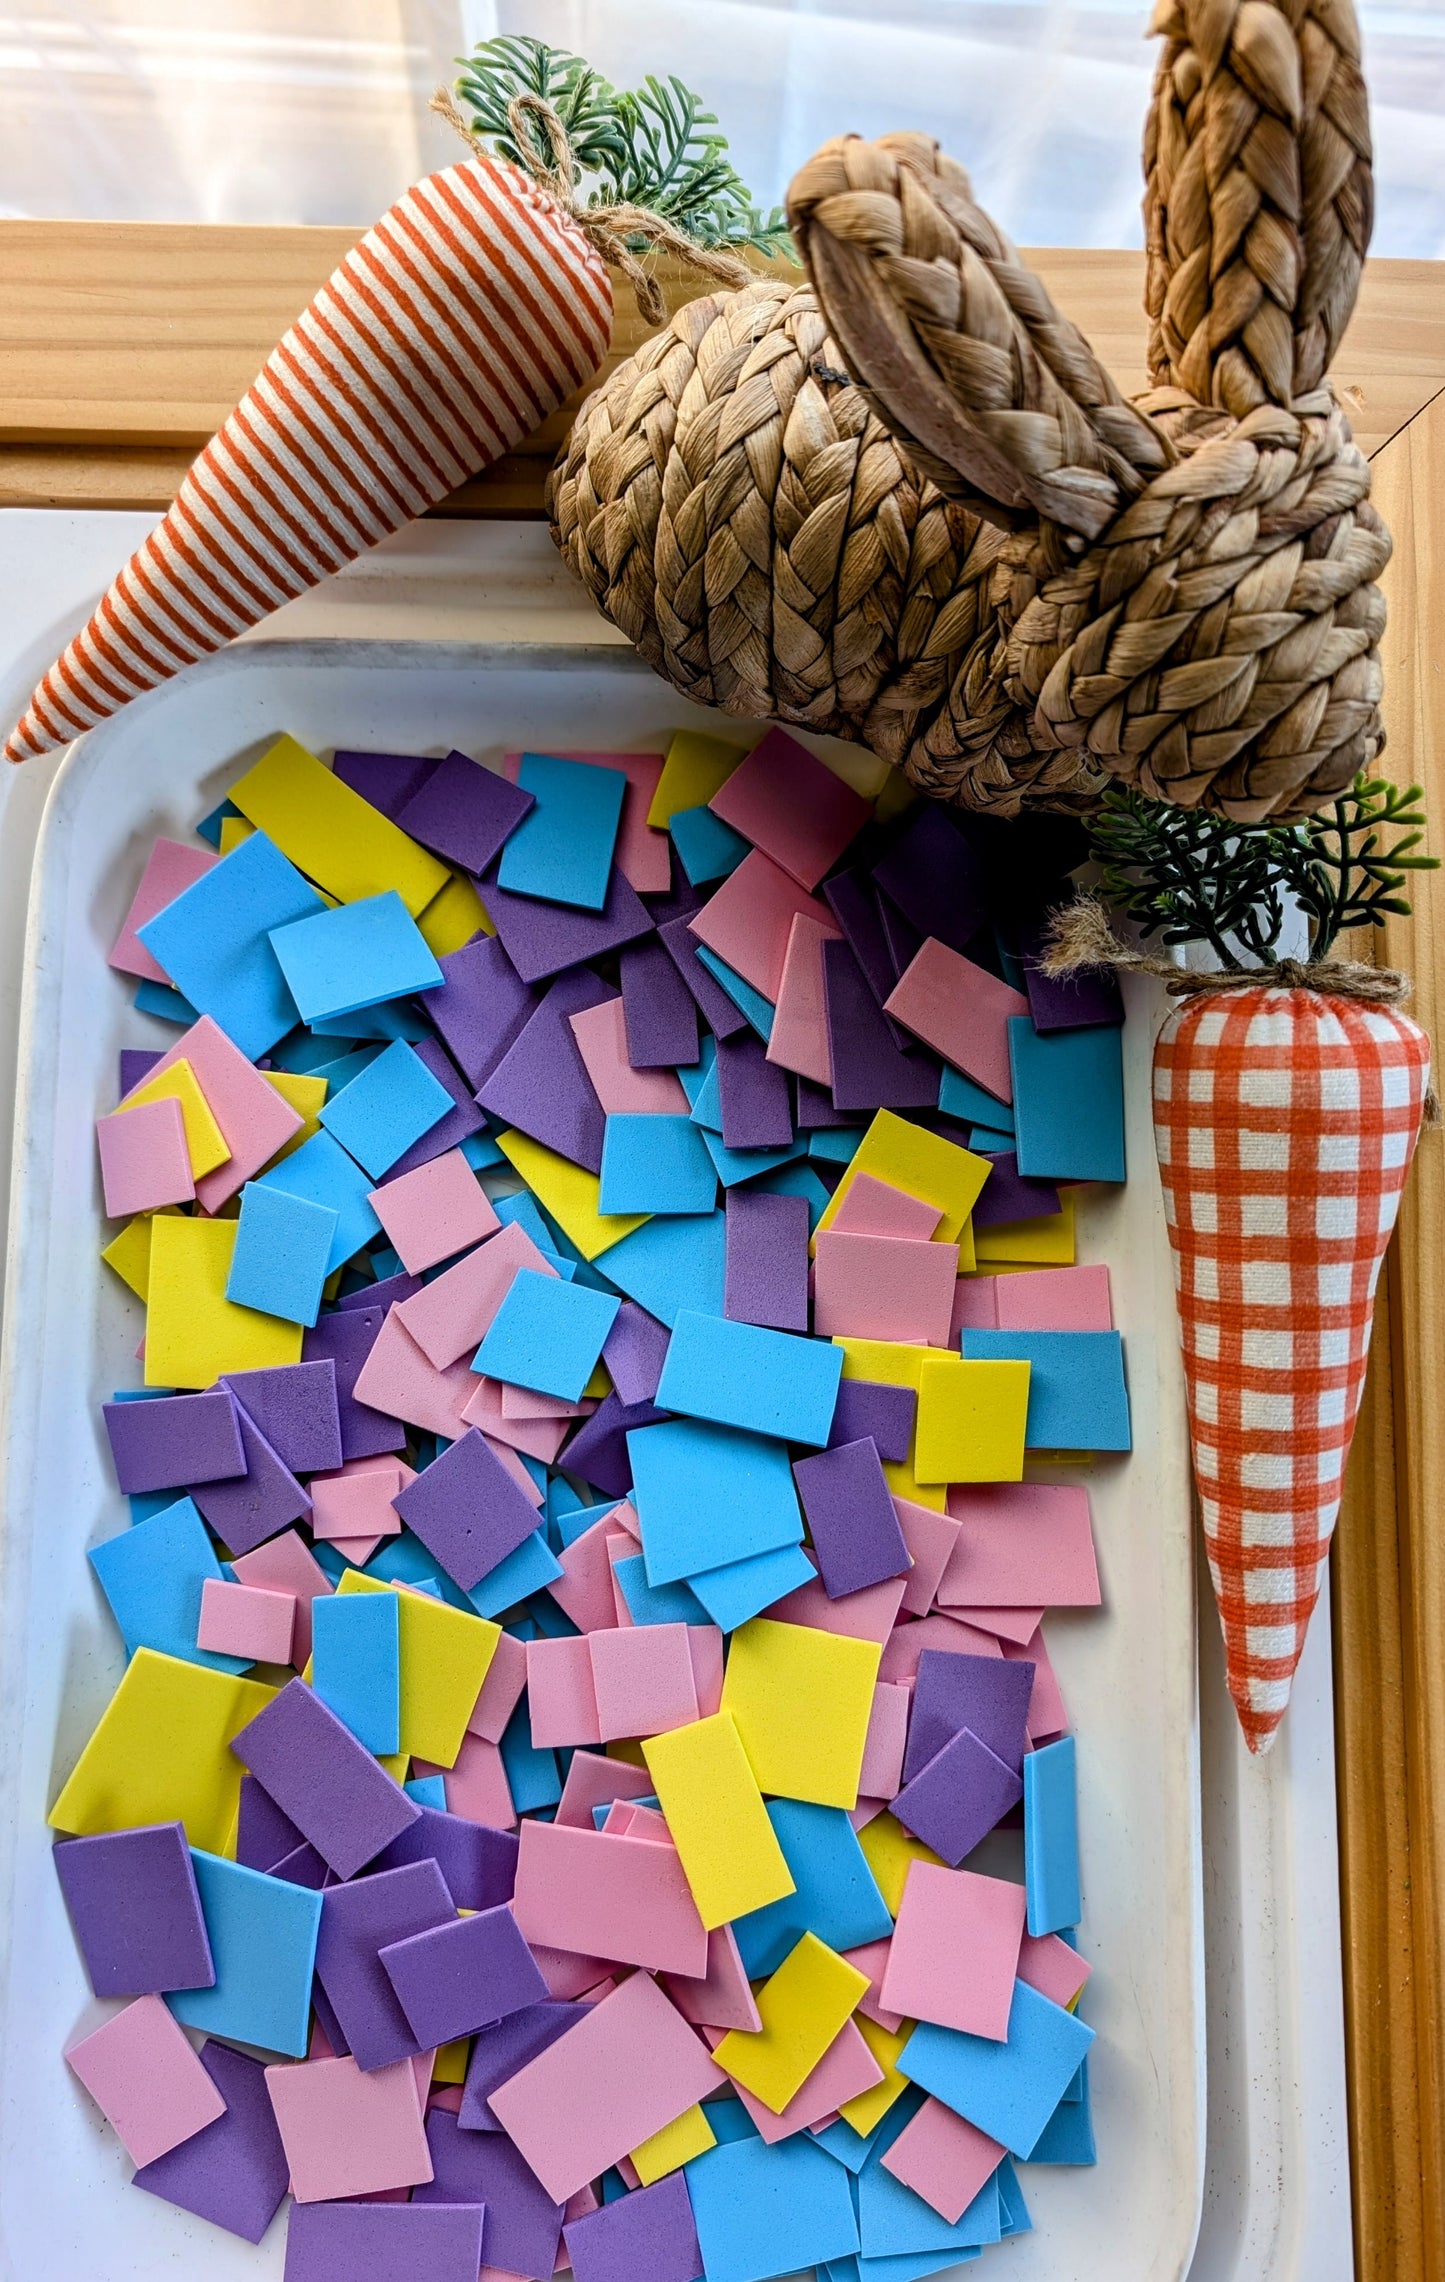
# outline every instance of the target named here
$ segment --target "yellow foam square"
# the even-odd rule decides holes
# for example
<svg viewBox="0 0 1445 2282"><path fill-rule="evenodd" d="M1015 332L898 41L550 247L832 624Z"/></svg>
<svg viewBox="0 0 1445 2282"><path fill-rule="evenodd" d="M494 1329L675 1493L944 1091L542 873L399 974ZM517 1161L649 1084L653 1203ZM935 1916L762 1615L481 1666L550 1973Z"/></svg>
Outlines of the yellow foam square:
<svg viewBox="0 0 1445 2282"><path fill-rule="evenodd" d="M219 853L223 857L229 854L253 834L256 828L244 816L225 816L220 820Z"/></svg>
<svg viewBox="0 0 1445 2282"><path fill-rule="evenodd" d="M965 1231L974 1205L992 1169L989 1159L962 1148L886 1109L876 1113L820 1219L815 1235L830 1228L856 1176L867 1173L934 1206L942 1216L933 1241L961 1244L960 1266L973 1264L965 1261Z"/></svg>
<svg viewBox="0 0 1445 2282"><path fill-rule="evenodd" d="M156 1214L140 1214L131 1219L102 1250L100 1256L143 1302L148 1292L153 1219L162 1216L177 1217L179 1208L175 1206L158 1207Z"/></svg>
<svg viewBox="0 0 1445 2282"><path fill-rule="evenodd" d="M610 1393L614 1391L614 1383L605 1363L599 1358L583 1390L583 1399L603 1400Z"/></svg>
<svg viewBox="0 0 1445 2282"><path fill-rule="evenodd" d="M796 1890L731 1712L727 1710L643 1741L643 1755L703 1924L709 1931Z"/></svg>
<svg viewBox="0 0 1445 2282"><path fill-rule="evenodd" d="M631 2152L631 2159L642 2185L647 2186L675 2171L717 2144L715 2134L701 2105L697 2104L643 2142Z"/></svg>
<svg viewBox="0 0 1445 2282"><path fill-rule="evenodd" d="M457 2085L465 2081L471 2046L471 2036L464 2036L438 2048L434 2054L432 2084Z"/></svg>
<svg viewBox="0 0 1445 2282"><path fill-rule="evenodd" d="M780 2113L801 2087L841 2031L869 1986L868 1978L811 1933L807 1931L757 1994L761 2031L730 2030L714 2049L714 2060L773 2112Z"/></svg>
<svg viewBox="0 0 1445 2282"><path fill-rule="evenodd" d="M1027 1361L967 1359L939 1353L930 1355L923 1365L918 1406L914 1466L919 1478L932 1484L1022 1481L1031 1365Z"/></svg>
<svg viewBox="0 0 1445 2282"><path fill-rule="evenodd" d="M946 1486L919 1482L914 1469L913 1452L916 1446L916 1425L914 1437L910 1444L910 1458L903 1462L883 1461L884 1478L891 1495L939 1511L946 1511Z"/></svg>
<svg viewBox="0 0 1445 2282"><path fill-rule="evenodd" d="M322 1076L276 1070L262 1073L268 1083L304 1120L303 1124L282 1146L267 1163L276 1164L295 1152L319 1130L319 1110L325 1103L329 1089L328 1081Z"/></svg>
<svg viewBox="0 0 1445 2282"><path fill-rule="evenodd" d="M225 1290L237 1234L237 1221L156 1216L153 1222L146 1320L145 1383L184 1389L208 1389L221 1374L296 1363L301 1357L302 1327L228 1301Z"/></svg>
<svg viewBox="0 0 1445 2282"><path fill-rule="evenodd" d="M310 879L346 903L394 890L414 918L437 897L452 875L446 866L370 805L293 738L284 734L230 790L231 802Z"/></svg>
<svg viewBox="0 0 1445 2282"><path fill-rule="evenodd" d="M398 1591L400 1675L400 1733L403 1752L443 1768L453 1767L502 1630L492 1621L456 1609L424 1592ZM349 1568L338 1583L337 1593L397 1591L394 1585Z"/></svg>
<svg viewBox="0 0 1445 2282"><path fill-rule="evenodd" d="M417 917L418 930L438 960L462 947L480 931L490 935L496 931L473 882L461 874L453 874L443 888Z"/></svg>
<svg viewBox="0 0 1445 2282"><path fill-rule="evenodd" d="M895 2034L860 2012L856 2025L875 2060L884 2072L882 2082L841 2105L838 2113L860 2136L867 2136L907 2088L908 2080L898 2071L897 2060L912 2031L913 2023L908 2022Z"/></svg>
<svg viewBox="0 0 1445 2282"><path fill-rule="evenodd" d="M745 748L693 731L679 731L672 736L659 780L648 810L648 825L665 829L674 813L708 803L745 757Z"/></svg>
<svg viewBox="0 0 1445 2282"><path fill-rule="evenodd" d="M880 1644L759 1616L732 1634L720 1708L732 1715L757 1784L763 1793L849 1809L857 1804L859 1774L881 1652Z"/></svg>
<svg viewBox="0 0 1445 2282"><path fill-rule="evenodd" d="M890 1914L897 1919L908 1871L915 1860L942 1866L941 1858L886 1811L873 1818L857 1832L859 1844Z"/></svg>
<svg viewBox="0 0 1445 2282"><path fill-rule="evenodd" d="M242 1765L229 1747L233 1738L274 1699L274 1688L142 1648L133 1657L48 1817L50 1826L79 1836L180 1820L190 1845L209 1852L226 1853L237 1816Z"/></svg>
<svg viewBox="0 0 1445 2282"><path fill-rule="evenodd" d="M907 813L922 797L900 768L890 767L876 798L874 809L875 820L880 824L889 822Z"/></svg>
<svg viewBox="0 0 1445 2282"><path fill-rule="evenodd" d="M844 1358L842 1378L919 1387L923 1361L932 1350L925 1346L835 1335L832 1343L842 1348Z"/></svg>
<svg viewBox="0 0 1445 2282"><path fill-rule="evenodd" d="M980 1265L999 1263L1031 1266L1074 1265L1076 1248L1075 1205L1073 1196L1060 1193L1060 1212L1055 1215L980 1228L975 1231L976 1262Z"/></svg>
<svg viewBox="0 0 1445 2282"><path fill-rule="evenodd" d="M518 1130L511 1129L496 1136L497 1145L586 1260L593 1261L652 1217L648 1214L604 1215L597 1210L601 1184L597 1176L568 1160Z"/></svg>
<svg viewBox="0 0 1445 2282"><path fill-rule="evenodd" d="M165 1071L143 1081L120 1105L120 1113L166 1098L177 1099L181 1108L191 1172L196 1180L228 1161L232 1154L189 1062L182 1058Z"/></svg>

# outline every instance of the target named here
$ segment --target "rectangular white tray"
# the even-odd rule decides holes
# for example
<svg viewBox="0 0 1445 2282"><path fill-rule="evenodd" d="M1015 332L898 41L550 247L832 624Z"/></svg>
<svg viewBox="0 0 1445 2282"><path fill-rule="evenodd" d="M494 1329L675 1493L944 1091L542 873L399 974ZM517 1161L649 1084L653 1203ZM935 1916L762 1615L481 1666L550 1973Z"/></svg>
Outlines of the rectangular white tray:
<svg viewBox="0 0 1445 2282"><path fill-rule="evenodd" d="M6 1751L0 1766L0 2270L10 2282L136 2282L205 2265L220 2282L280 2272L280 2227L259 2252L123 2185L129 2168L59 2057L87 2013L87 1992L49 1864L45 1811L120 1673L121 1656L83 1554L125 1521L99 1428L98 1403L111 1388L134 1383L139 1311L96 1259L99 1214L91 1120L113 1102L118 1047L170 1035L134 1014L127 987L103 963L155 833L183 833L281 728L317 748L463 749L489 760L516 744L660 747L682 722L728 727L683 705L615 643L468 645L345 641L247 644L202 665L79 742L58 771L38 838L26 947L5 1345L0 1370L0 1702ZM1091 2078L1101 2159L1096 2170L1028 2174L1037 2232L987 2256L1017 2282L1174 2282L1188 2270L1200 2211L1204 2135L1201 1881L1190 1507L1171 1275L1152 1161L1147 1074L1155 1005L1141 994L1125 1037L1131 1184L1083 1214L1082 1256L1108 1259L1126 1343L1137 1448L1130 1462L1101 1462L1091 1475L1106 1611L1050 1619L1049 1636L1079 1741L1086 1950L1096 1965L1086 2009L1100 2036Z"/></svg>

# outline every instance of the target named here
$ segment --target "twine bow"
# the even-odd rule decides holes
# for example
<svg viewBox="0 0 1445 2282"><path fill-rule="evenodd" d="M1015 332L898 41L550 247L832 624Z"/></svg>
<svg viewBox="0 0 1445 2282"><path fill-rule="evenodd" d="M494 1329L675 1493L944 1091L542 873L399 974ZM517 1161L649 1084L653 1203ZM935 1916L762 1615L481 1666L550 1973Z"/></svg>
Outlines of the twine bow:
<svg viewBox="0 0 1445 2282"><path fill-rule="evenodd" d="M1256 988L1306 989L1331 996L1388 1006L1401 1005L1411 994L1411 983L1401 972L1353 961L1283 959L1254 969L1181 970L1164 956L1126 944L1115 932L1107 907L1095 896L1083 895L1052 914L1044 952L1038 963L1041 973L1058 978L1084 969L1107 967L1148 974L1163 981L1167 995L1178 998Z"/></svg>
<svg viewBox="0 0 1445 2282"><path fill-rule="evenodd" d="M650 250L671 253L696 272L734 289L752 283L754 273L737 255L699 245L654 209L629 201L588 204L579 196L573 155L563 122L552 103L532 92L520 92L508 102L507 121L524 170L553 199L605 261L629 280L641 316L651 325L665 322L668 308L660 286L627 244L628 238L645 238ZM429 107L445 120L476 150L487 147L449 90L435 92ZM539 147L530 123L535 120L547 142L546 153Z"/></svg>

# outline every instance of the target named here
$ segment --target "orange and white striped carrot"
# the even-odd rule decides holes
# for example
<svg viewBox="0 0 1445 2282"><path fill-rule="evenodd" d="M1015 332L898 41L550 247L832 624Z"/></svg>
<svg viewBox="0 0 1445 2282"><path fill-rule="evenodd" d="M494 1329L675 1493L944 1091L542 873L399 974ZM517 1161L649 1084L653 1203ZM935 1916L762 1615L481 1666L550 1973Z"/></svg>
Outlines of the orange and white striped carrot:
<svg viewBox="0 0 1445 2282"><path fill-rule="evenodd" d="M1250 1751L1267 1750L1281 1721L1324 1571L1365 1377L1376 1285L1421 1123L1429 1075L1429 1042L1415 1022L1387 1007L1303 989L1262 986L1192 997L1164 1025L1154 1055L1155 1137L1175 1266L1193 1456L1209 1561L1225 1638L1228 1683Z"/></svg>
<svg viewBox="0 0 1445 2282"><path fill-rule="evenodd" d="M120 572L90 620L40 682L4 750L16 762L66 742L186 665L219 647L416 516L524 438L595 372L610 339L613 298L603 260L548 194L514 167L480 154L416 183L352 250L273 352L255 383L190 469L169 512Z"/></svg>

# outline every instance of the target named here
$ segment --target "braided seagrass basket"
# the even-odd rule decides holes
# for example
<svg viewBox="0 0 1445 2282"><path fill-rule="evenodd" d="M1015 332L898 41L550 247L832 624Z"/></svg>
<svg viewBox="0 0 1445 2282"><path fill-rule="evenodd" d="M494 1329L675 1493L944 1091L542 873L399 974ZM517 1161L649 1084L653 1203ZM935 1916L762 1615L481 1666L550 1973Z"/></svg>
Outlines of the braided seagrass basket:
<svg viewBox="0 0 1445 2282"><path fill-rule="evenodd" d="M974 197L965 171L922 134L831 141L793 178L787 209L810 282L795 289L771 280L693 301L586 401L548 484L554 534L566 560L651 665L689 698L747 717L782 720L865 743L931 796L1008 816L1027 804L1086 812L1111 780L1246 821L1305 813L1345 788L1381 749L1379 657L1388 534L1368 499L1369 470L1325 377L1354 304L1371 221L1370 138L1351 0L1160 0L1153 28L1165 36L1144 141L1150 389L1131 403Z"/></svg>

